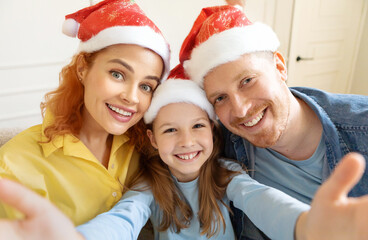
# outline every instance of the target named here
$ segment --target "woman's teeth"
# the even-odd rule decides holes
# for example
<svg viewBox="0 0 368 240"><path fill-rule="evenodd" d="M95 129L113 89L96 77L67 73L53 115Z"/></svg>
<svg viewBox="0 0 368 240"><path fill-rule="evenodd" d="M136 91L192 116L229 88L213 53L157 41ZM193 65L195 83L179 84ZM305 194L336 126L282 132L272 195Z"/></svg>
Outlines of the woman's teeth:
<svg viewBox="0 0 368 240"><path fill-rule="evenodd" d="M112 110L115 112L127 117L129 117L133 114L130 112L128 112L113 106L108 104L107 106Z"/></svg>

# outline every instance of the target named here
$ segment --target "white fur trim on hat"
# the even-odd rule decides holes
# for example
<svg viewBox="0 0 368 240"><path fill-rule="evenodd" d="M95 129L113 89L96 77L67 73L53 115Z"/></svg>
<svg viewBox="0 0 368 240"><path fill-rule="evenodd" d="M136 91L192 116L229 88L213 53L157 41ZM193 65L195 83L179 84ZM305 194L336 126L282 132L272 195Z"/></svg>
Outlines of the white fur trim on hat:
<svg viewBox="0 0 368 240"><path fill-rule="evenodd" d="M163 73L162 81L165 80L168 75L170 68L170 50L168 45L166 41L161 34L155 32L151 27L145 26L118 26L114 27L107 28L101 31L96 35L92 37L88 40L84 42L80 42L79 46L78 51L93 52L102 49L102 48L116 44L132 44L141 46L150 49L159 55L160 55L164 62L165 68L164 75Z"/></svg>
<svg viewBox="0 0 368 240"><path fill-rule="evenodd" d="M203 79L210 70L222 64L233 61L237 59L244 54L260 51L271 51L273 52L277 50L280 44L278 39L275 33L269 26L262 23L254 23L254 24L241 27L235 27L213 35L208 39L192 50L190 59L183 63L186 72L192 80L198 83L203 88Z"/></svg>
<svg viewBox="0 0 368 240"><path fill-rule="evenodd" d="M159 85L154 93L150 106L144 116L144 120L146 124L152 123L161 108L169 104L174 103L179 103L181 102L193 104L199 107L203 110L206 111L210 119L215 119L215 113L213 107L207 99L204 91L194 82L190 80L170 79Z"/></svg>

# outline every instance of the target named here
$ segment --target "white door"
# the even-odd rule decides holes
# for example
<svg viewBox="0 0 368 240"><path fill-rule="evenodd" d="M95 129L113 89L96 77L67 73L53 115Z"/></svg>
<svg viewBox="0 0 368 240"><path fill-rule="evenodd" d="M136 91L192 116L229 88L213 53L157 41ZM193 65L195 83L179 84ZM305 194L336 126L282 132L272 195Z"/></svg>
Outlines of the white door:
<svg viewBox="0 0 368 240"><path fill-rule="evenodd" d="M288 86L299 86L314 87L331 92L340 93L348 93L353 72L361 33L364 19L368 4L366 0L295 0L293 22L288 63L289 73Z"/></svg>

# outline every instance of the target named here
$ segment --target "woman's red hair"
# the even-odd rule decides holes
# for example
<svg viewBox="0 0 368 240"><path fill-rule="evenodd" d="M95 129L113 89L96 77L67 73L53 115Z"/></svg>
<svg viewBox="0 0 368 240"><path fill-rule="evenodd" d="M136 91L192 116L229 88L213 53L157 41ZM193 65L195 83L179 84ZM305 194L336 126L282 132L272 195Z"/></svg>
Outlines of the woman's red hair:
<svg viewBox="0 0 368 240"><path fill-rule="evenodd" d="M102 50L92 53L88 53L82 52L74 56L69 64L62 69L59 75L59 79L60 83L57 89L45 95L45 102L41 102L41 109L43 117L47 111L46 110L52 114L54 118L53 122L45 128L44 133L47 138L47 142L51 141L56 135L72 134L78 137L83 122L82 113L84 102L84 87L77 75L77 62L82 60L88 70L92 67L94 60ZM138 151L140 151L141 146L147 145L146 132L146 128L143 120L141 120L128 130L127 134L130 138L131 143L136 145Z"/></svg>

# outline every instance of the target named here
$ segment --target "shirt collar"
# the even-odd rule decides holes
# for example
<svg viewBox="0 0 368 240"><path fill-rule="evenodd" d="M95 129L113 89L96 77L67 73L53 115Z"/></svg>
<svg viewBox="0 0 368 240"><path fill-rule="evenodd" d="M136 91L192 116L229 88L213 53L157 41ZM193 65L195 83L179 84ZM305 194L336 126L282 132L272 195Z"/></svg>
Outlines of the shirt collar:
<svg viewBox="0 0 368 240"><path fill-rule="evenodd" d="M42 135L40 144L43 150L44 156L47 157L49 156L57 150L62 148L65 155L73 156L82 158L87 159L95 159L95 157L87 147L75 136L71 134L58 135L54 137L52 141L48 142L44 132L47 126L51 125L54 120L54 116L50 112L46 111L44 119L42 126ZM111 151L110 155L112 155L124 144L129 141L129 137L125 134L121 135L114 135Z"/></svg>

